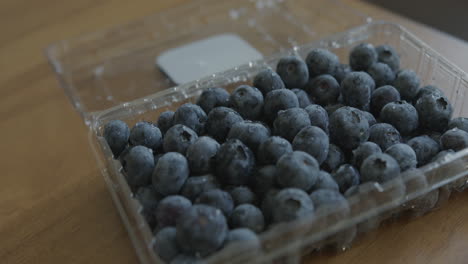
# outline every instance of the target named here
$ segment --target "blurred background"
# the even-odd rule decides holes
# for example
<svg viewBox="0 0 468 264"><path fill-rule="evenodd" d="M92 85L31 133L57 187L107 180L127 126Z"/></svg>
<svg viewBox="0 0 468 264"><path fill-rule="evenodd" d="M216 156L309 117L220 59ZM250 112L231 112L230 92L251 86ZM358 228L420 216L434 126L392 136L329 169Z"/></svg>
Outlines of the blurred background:
<svg viewBox="0 0 468 264"><path fill-rule="evenodd" d="M442 1L438 0L365 0L368 2L379 6L422 23L433 27L441 31L443 31L468 42L468 18L467 14L468 8L468 0L446 0Z"/></svg>

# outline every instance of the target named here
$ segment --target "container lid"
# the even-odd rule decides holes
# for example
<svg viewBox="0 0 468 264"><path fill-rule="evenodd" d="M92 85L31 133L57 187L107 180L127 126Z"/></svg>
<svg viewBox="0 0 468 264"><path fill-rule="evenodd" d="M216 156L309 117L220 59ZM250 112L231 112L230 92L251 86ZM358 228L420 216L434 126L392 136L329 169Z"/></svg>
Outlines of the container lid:
<svg viewBox="0 0 468 264"><path fill-rule="evenodd" d="M84 35L79 37L54 43L47 48L46 54L62 85L74 106L86 122L97 113L123 103L147 96L177 85L164 71L164 66L154 64L158 57L175 48L182 47L221 35L236 36L263 57L301 45L367 22L367 17L338 1L324 0L244 0L236 1L196 0L184 5L111 29ZM181 59L180 64L185 66L190 60ZM224 48L217 56L231 50ZM195 64L191 67L203 67L203 63ZM233 58L232 54L226 54L225 58ZM241 63L243 59L239 59L233 63ZM233 48L232 53L238 52ZM259 58L255 56L252 60Z"/></svg>

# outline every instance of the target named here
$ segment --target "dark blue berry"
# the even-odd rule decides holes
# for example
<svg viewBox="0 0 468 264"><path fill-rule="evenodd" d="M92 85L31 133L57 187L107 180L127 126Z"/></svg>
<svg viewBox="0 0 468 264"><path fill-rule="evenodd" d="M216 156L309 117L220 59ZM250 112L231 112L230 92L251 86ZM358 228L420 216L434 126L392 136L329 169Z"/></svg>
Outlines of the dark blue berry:
<svg viewBox="0 0 468 264"><path fill-rule="evenodd" d="M365 119L367 119L369 126L370 127L375 124L377 123L377 121L374 116L374 114L373 116L370 112L362 110L361 111L361 112Z"/></svg>
<svg viewBox="0 0 468 264"><path fill-rule="evenodd" d="M237 112L230 108L224 107L216 107L208 114L208 118L205 129L208 134L219 142L224 142L232 126L237 123L242 121L243 119Z"/></svg>
<svg viewBox="0 0 468 264"><path fill-rule="evenodd" d="M131 148L128 153L125 157L125 166L126 178L130 186L136 187L141 186L147 185L151 183L151 176L155 167L153 154L152 150L146 147L142 146L137 146Z"/></svg>
<svg viewBox="0 0 468 264"><path fill-rule="evenodd" d="M433 95L426 95L419 98L416 103L415 107L419 115L420 127L424 129L441 132L446 130L447 128L453 112L452 106L446 97L432 94Z"/></svg>
<svg viewBox="0 0 468 264"><path fill-rule="evenodd" d="M367 70L370 66L376 62L377 62L378 56L376 51L373 45L368 43L361 43L353 48L350 53L349 60L349 64L353 71L363 71Z"/></svg>
<svg viewBox="0 0 468 264"><path fill-rule="evenodd" d="M372 93L371 100L371 111L377 118L380 114L381 110L386 104L400 100L400 95L398 91L393 86L389 85L385 85L378 88Z"/></svg>
<svg viewBox="0 0 468 264"><path fill-rule="evenodd" d="M426 164L438 153L440 149L439 144L428 136L426 135L421 135L423 136L418 136L411 139L406 143L413 149L416 154L418 163L418 167L422 166Z"/></svg>
<svg viewBox="0 0 468 264"><path fill-rule="evenodd" d="M414 71L410 70L402 70L397 73L394 83L394 86L399 92L402 99L405 100L410 101L414 99L417 95L420 89L420 80L419 78Z"/></svg>
<svg viewBox="0 0 468 264"><path fill-rule="evenodd" d="M166 111L162 113L161 113L158 119L157 124L157 125L162 133L163 134L165 134L169 128L171 128L173 125L174 112L172 111Z"/></svg>
<svg viewBox="0 0 468 264"><path fill-rule="evenodd" d="M168 152L161 157L158 162L154 170L152 177L152 182L157 192L163 195L177 194L181 189L189 175L189 168L187 160L184 156L179 153L173 152Z"/></svg>
<svg viewBox="0 0 468 264"><path fill-rule="evenodd" d="M281 137L277 136L272 136L261 143L258 149L257 154L257 158L260 164L276 164L277 160L284 154L289 153L293 151L291 144L285 139Z"/></svg>
<svg viewBox="0 0 468 264"><path fill-rule="evenodd" d="M273 222L277 223L282 222L286 222L295 220L304 217L314 214L314 205L307 193L300 189L294 188L287 188L280 191L275 195L274 202L274 206L272 209Z"/></svg>
<svg viewBox="0 0 468 264"><path fill-rule="evenodd" d="M163 147L165 152L177 152L185 155L188 147L195 142L198 138L198 136L195 131L194 131L188 127L181 124L177 124L170 128L166 133L163 140Z"/></svg>
<svg viewBox="0 0 468 264"><path fill-rule="evenodd" d="M192 207L191 201L184 197L179 195L170 195L161 200L158 205L155 211L158 228L163 228L169 226L175 226L181 218L184 213Z"/></svg>
<svg viewBox="0 0 468 264"><path fill-rule="evenodd" d="M290 109L279 111L278 115L273 124L274 134L282 137L290 141L292 141L298 132L303 128L310 125L310 119L308 113L304 109L300 108L290 108Z"/></svg>
<svg viewBox="0 0 468 264"><path fill-rule="evenodd" d="M369 138L368 140L375 143L384 151L390 146L401 142L401 138L400 134L397 129L390 124L384 123L380 123L373 125L369 130Z"/></svg>
<svg viewBox="0 0 468 264"><path fill-rule="evenodd" d="M312 187L309 191L310 192L317 191L315 190L325 189L334 190L338 192L339 190L339 186L329 173L324 171L320 171L318 175L318 177L317 181Z"/></svg>
<svg viewBox="0 0 468 264"><path fill-rule="evenodd" d="M401 135L409 135L413 133L417 129L419 124L419 120L418 113L415 107L409 103L405 101L397 101L386 104L382 109L380 114L380 118L381 122L389 123L395 127L399 131Z"/></svg>
<svg viewBox="0 0 468 264"><path fill-rule="evenodd" d="M375 83L373 79L365 72L350 72L341 83L341 91L343 98L344 104L350 106L358 108L364 110L369 110L370 103L370 99L371 95L375 88Z"/></svg>
<svg viewBox="0 0 468 264"><path fill-rule="evenodd" d="M229 104L229 94L224 88L216 87L214 88L209 88L204 90L197 100L196 104L200 106L204 111L207 115L213 108L217 107L222 106L228 106Z"/></svg>
<svg viewBox="0 0 468 264"><path fill-rule="evenodd" d="M361 171L361 182L366 182L371 181L381 183L387 182L388 181L399 176L400 172L400 168L398 163L392 156L382 153L378 153L380 154L375 154L368 157L364 160L361 166L360 173Z"/></svg>
<svg viewBox="0 0 468 264"><path fill-rule="evenodd" d="M162 260L168 263L178 255L180 251L177 244L176 235L176 227L165 227L158 232L155 236L155 243L153 247L155 253L159 255Z"/></svg>
<svg viewBox="0 0 468 264"><path fill-rule="evenodd" d="M243 244L247 243L248 245L257 246L260 244L260 241L256 234L250 229L246 228L234 228L236 229L231 229L228 234L226 240L226 245L233 243L239 242Z"/></svg>
<svg viewBox="0 0 468 264"><path fill-rule="evenodd" d="M207 119L207 115L200 106L190 103L186 103L179 107L175 112L173 121L174 125L179 124L183 125L188 127L200 135L204 133L205 124Z"/></svg>
<svg viewBox="0 0 468 264"><path fill-rule="evenodd" d="M235 187L229 192L234 202L234 205L237 206L243 204L255 204L256 202L256 196L254 192L249 188L245 186L237 186L239 187Z"/></svg>
<svg viewBox="0 0 468 264"><path fill-rule="evenodd" d="M266 95L264 102L264 108L263 110L265 118L270 122L274 120L277 116L277 114L280 110L284 110L292 108L296 108L299 107L299 102L297 97L295 93L288 89L280 89L272 91Z"/></svg>
<svg viewBox="0 0 468 264"><path fill-rule="evenodd" d="M350 208L347 200L341 193L336 190L322 189L314 191L309 195L314 205L316 213L324 213L331 212L339 210L339 213L345 215L350 212Z"/></svg>
<svg viewBox="0 0 468 264"><path fill-rule="evenodd" d="M231 228L248 228L253 231L257 233L262 232L265 226L265 222L264 217L260 209L255 206L251 204L243 204L236 207L229 218L229 224Z"/></svg>
<svg viewBox="0 0 468 264"><path fill-rule="evenodd" d="M333 53L325 49L316 48L310 51L306 57L306 61L309 72L311 78L324 74L331 74L335 73L337 67L340 65L338 57Z"/></svg>
<svg viewBox="0 0 468 264"><path fill-rule="evenodd" d="M450 121L448 125L448 129L450 129L457 128L466 131L464 132L468 132L468 118L462 117L458 117L451 120Z"/></svg>
<svg viewBox="0 0 468 264"><path fill-rule="evenodd" d="M417 100L418 99L425 95L433 95L431 94L438 96L444 96L444 93L437 87L433 85L429 85L421 87L417 95L414 99L413 101L416 102Z"/></svg>
<svg viewBox="0 0 468 264"><path fill-rule="evenodd" d="M182 215L176 226L177 232L177 240L182 250L189 254L195 254L201 256L205 256L218 250L223 244L227 236L228 228L225 216L220 210L210 206L204 205L194 205Z"/></svg>
<svg viewBox="0 0 468 264"><path fill-rule="evenodd" d="M337 83L341 83L341 82L350 71L351 73L351 69L349 65L345 64L342 64L338 65L333 74L332 74L334 78L339 82Z"/></svg>
<svg viewBox="0 0 468 264"><path fill-rule="evenodd" d="M333 144L329 144L329 149L327 157L323 163L321 165L323 169L329 172L331 172L337 168L341 165L345 163L345 156L342 150L337 146Z"/></svg>
<svg viewBox="0 0 468 264"><path fill-rule="evenodd" d="M106 141L114 155L114 157L118 157L128 144L128 140L130 135L130 131L126 123L122 121L118 120L112 120L105 125L103 135Z"/></svg>
<svg viewBox="0 0 468 264"><path fill-rule="evenodd" d="M281 78L276 72L271 69L268 68L261 71L256 75L253 81L253 86L257 88L261 91L264 96L268 94L271 91L285 88L285 86Z"/></svg>
<svg viewBox="0 0 468 264"><path fill-rule="evenodd" d="M220 186L219 185L216 179L213 175L205 175L201 176L193 176L188 178L183 186L181 190L181 195L185 196L186 197L192 201L195 201L198 196L202 193L209 190L216 189Z"/></svg>
<svg viewBox="0 0 468 264"><path fill-rule="evenodd" d="M388 85L392 84L396 77L394 72L388 65L383 63L378 62L373 64L369 67L367 71L372 78L374 79L375 83L376 86L379 87L384 85Z"/></svg>
<svg viewBox="0 0 468 264"><path fill-rule="evenodd" d="M301 58L293 56L289 56L283 58L279 60L276 70L279 75L283 81L286 87L291 89L294 88L301 88L305 85L309 78L309 72L306 64Z"/></svg>
<svg viewBox="0 0 468 264"><path fill-rule="evenodd" d="M454 128L447 131L442 135L440 139L441 147L444 151L445 150L451 149L455 151L459 151L467 147L468 147L468 132L465 131L457 128Z"/></svg>
<svg viewBox="0 0 468 264"><path fill-rule="evenodd" d="M398 71L400 66L400 60L399 56L394 48L389 45L380 45L375 48L379 62L387 64L394 72Z"/></svg>
<svg viewBox="0 0 468 264"><path fill-rule="evenodd" d="M267 191L264 195L261 205L261 209L264 215L265 220L268 224L273 222L273 212L277 204L276 203L275 199L276 195L280 192L280 189L274 188L272 188Z"/></svg>
<svg viewBox="0 0 468 264"><path fill-rule="evenodd" d="M148 186L139 187L135 194L135 198L139 201L143 208L142 213L142 214L148 223L150 227L154 228L156 224L156 221L154 213L159 201L160 201L162 197L158 194L152 185L148 185Z"/></svg>
<svg viewBox="0 0 468 264"><path fill-rule="evenodd" d="M303 151L309 154L316 159L320 166L327 157L329 148L329 140L327 135L321 128L314 126L308 126L299 131L299 132L295 137L292 143L293 149L296 151Z"/></svg>
<svg viewBox="0 0 468 264"><path fill-rule="evenodd" d="M234 208L234 202L231 196L228 192L223 191L219 189L212 189L204 192L200 194L197 198L195 203L198 204L205 204L211 206L220 210L228 217L232 212Z"/></svg>
<svg viewBox="0 0 468 264"><path fill-rule="evenodd" d="M222 183L232 185L244 185L249 182L255 165L254 155L250 149L239 140L235 139L231 139L221 145L221 146L216 157L216 174Z"/></svg>
<svg viewBox="0 0 468 264"><path fill-rule="evenodd" d="M251 120L257 120L261 117L264 101L263 95L262 95L261 91L254 87L246 85L240 85L231 93L229 101L231 105L243 118Z"/></svg>
<svg viewBox="0 0 468 264"><path fill-rule="evenodd" d="M412 168L416 168L417 164L417 158L416 154L412 148L409 145L401 143L399 143L389 147L385 152L385 154L387 154L393 157L398 163L402 172Z"/></svg>
<svg viewBox="0 0 468 264"><path fill-rule="evenodd" d="M276 178L277 182L280 186L284 188L291 187L298 188L306 191L310 189L316 182L318 177L319 171L319 165L317 161L313 157L306 153L301 151L296 151L284 155L277 161L277 169Z"/></svg>
<svg viewBox="0 0 468 264"><path fill-rule="evenodd" d="M131 130L129 140L132 146L136 146L141 145L149 148L155 150L159 148L162 144L162 134L158 127L151 123L147 122L137 122Z"/></svg>
<svg viewBox="0 0 468 264"><path fill-rule="evenodd" d="M214 171L215 161L215 157L218 151L220 146L218 142L210 137L203 136L198 138L194 143L187 148L186 156L188 161L190 170L192 174L196 175L200 175L208 173Z"/></svg>
<svg viewBox="0 0 468 264"><path fill-rule="evenodd" d="M446 156L448 156L455 153L455 151L450 149L446 150L441 151L431 159L431 162L442 161L448 157Z"/></svg>
<svg viewBox="0 0 468 264"><path fill-rule="evenodd" d="M331 175L334 180L338 184L340 192L344 193L345 192L351 187L359 184L361 180L360 179L360 175L357 169L351 165L349 164L343 164L334 171L333 171Z"/></svg>
<svg viewBox="0 0 468 264"><path fill-rule="evenodd" d="M349 150L353 149L357 147L363 142L367 141L369 134L369 125L367 120L364 116L360 110L352 107L341 107L330 115L329 126L330 136L331 142L335 144L341 148L345 150Z"/></svg>
<svg viewBox="0 0 468 264"><path fill-rule="evenodd" d="M266 165L268 166L261 167L256 170L252 184L257 195L264 196L264 194L268 192L269 190L274 188L276 184L276 173L277 169L276 166L272 165Z"/></svg>
<svg viewBox="0 0 468 264"><path fill-rule="evenodd" d="M321 128L324 132L328 134L329 130L329 119L327 111L322 107L321 106L316 104L312 104L305 108L305 109L309 116L310 120L312 126L315 126Z"/></svg>
<svg viewBox="0 0 468 264"><path fill-rule="evenodd" d="M320 75L310 80L306 85L304 89L309 95L312 100L316 103L322 105L327 105L337 103L340 92L340 86L336 79L330 75L326 74L324 75Z"/></svg>
<svg viewBox="0 0 468 264"><path fill-rule="evenodd" d="M297 97L299 103L299 107L301 108L305 108L311 104L313 103L310 99L307 93L302 89L295 88L290 90L295 93Z"/></svg>
<svg viewBox="0 0 468 264"><path fill-rule="evenodd" d="M256 153L260 145L270 137L270 130L264 125L262 123L249 121L242 121L233 125L228 135L227 139L238 139L241 141L254 152Z"/></svg>
<svg viewBox="0 0 468 264"><path fill-rule="evenodd" d="M376 143L368 141L361 144L355 149L352 152L352 163L356 168L360 168L360 167L365 159L371 155L379 153L382 153L381 149Z"/></svg>

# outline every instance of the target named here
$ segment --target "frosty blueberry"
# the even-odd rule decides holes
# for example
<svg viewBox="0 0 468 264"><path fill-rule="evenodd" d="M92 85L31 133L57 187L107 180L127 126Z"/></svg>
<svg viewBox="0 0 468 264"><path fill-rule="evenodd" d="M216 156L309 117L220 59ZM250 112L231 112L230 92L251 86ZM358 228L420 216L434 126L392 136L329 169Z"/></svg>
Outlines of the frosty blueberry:
<svg viewBox="0 0 468 264"><path fill-rule="evenodd" d="M237 206L243 204L254 204L256 201L256 194L249 188L245 186L237 186L239 187L235 187L229 192L234 202L235 206Z"/></svg>
<svg viewBox="0 0 468 264"><path fill-rule="evenodd" d="M369 135L369 125L367 119L363 115L360 110L352 107L343 107L340 108L330 115L329 125L330 137L331 142L337 145L345 150L350 150L356 148L360 144L368 139Z"/></svg>
<svg viewBox="0 0 468 264"><path fill-rule="evenodd" d="M361 144L355 149L352 152L352 163L356 168L360 168L360 167L365 159L371 155L382 152L380 147L376 144L373 142L368 141Z"/></svg>
<svg viewBox="0 0 468 264"><path fill-rule="evenodd" d="M186 126L178 124L170 128L166 133L163 140L163 147L165 152L178 152L185 155L188 147L195 142L198 138L197 134L193 130Z"/></svg>
<svg viewBox="0 0 468 264"><path fill-rule="evenodd" d="M272 121L276 118L277 114L280 110L283 110L291 108L295 108L299 107L299 102L297 97L295 93L288 89L280 89L272 91L265 96L263 112L265 117L268 121Z"/></svg>
<svg viewBox="0 0 468 264"><path fill-rule="evenodd" d="M162 134L165 134L167 130L173 126L174 111L166 111L162 113L161 113L157 121L157 125L159 128Z"/></svg>
<svg viewBox="0 0 468 264"><path fill-rule="evenodd" d="M283 81L286 87L291 89L294 88L301 88L305 85L309 78L309 72L306 64L301 58L293 56L289 56L283 58L278 62L276 70L279 75Z"/></svg>
<svg viewBox="0 0 468 264"><path fill-rule="evenodd" d="M394 87L398 90L400 94L402 99L405 100L410 101L416 97L420 89L420 80L419 78L414 71L410 70L402 70L397 73L394 83Z"/></svg>
<svg viewBox="0 0 468 264"><path fill-rule="evenodd" d="M349 63L351 68L355 71L363 71L367 70L370 66L376 62L377 62L378 56L376 51L373 45L368 43L361 43L353 48L350 53L349 58Z"/></svg>
<svg viewBox="0 0 468 264"><path fill-rule="evenodd" d="M300 189L292 188L287 188L280 191L275 195L274 200L274 206L272 209L272 214L274 223L291 221L297 219L310 215L314 213L314 206L312 201L306 192Z"/></svg>
<svg viewBox="0 0 468 264"><path fill-rule="evenodd" d="M389 123L395 127L399 131L401 135L409 135L413 133L418 127L419 123L419 118L417 110L414 106L410 104L405 101L397 101L386 104L382 109L380 115L381 122Z"/></svg>
<svg viewBox="0 0 468 264"><path fill-rule="evenodd" d="M213 109L208 115L208 119L206 123L205 129L208 134L219 142L224 142L232 126L237 123L242 121L243 119L237 112L230 108L224 107L217 107Z"/></svg>
<svg viewBox="0 0 468 264"><path fill-rule="evenodd" d="M205 175L201 176L192 176L187 179L181 190L181 195L191 200L191 201L195 201L198 196L202 193L209 190L216 189L220 186L219 185L216 179L213 175Z"/></svg>
<svg viewBox="0 0 468 264"><path fill-rule="evenodd" d="M253 86L257 88L261 91L264 96L268 94L271 91L285 88L285 86L281 78L277 73L272 70L268 68L261 71L256 75L253 81Z"/></svg>
<svg viewBox="0 0 468 264"><path fill-rule="evenodd" d="M447 127L452 115L453 110L452 106L446 97L433 94L431 95L426 95L419 98L416 103L415 107L419 115L419 119L421 128L440 132L445 131Z"/></svg>
<svg viewBox="0 0 468 264"><path fill-rule="evenodd" d="M334 171L333 171L331 175L334 180L338 184L340 192L344 193L347 190L351 187L356 185L360 183L360 176L358 171L356 168L349 164L343 164Z"/></svg>
<svg viewBox="0 0 468 264"><path fill-rule="evenodd" d="M360 169L361 173L361 182L365 182L372 181L380 183L383 183L388 181L399 176L400 172L400 168L398 162L394 158L387 154L381 153L379 154L374 154L365 159Z"/></svg>
<svg viewBox="0 0 468 264"><path fill-rule="evenodd" d="M380 45L375 48L375 49L377 53L377 59L379 62L387 64L391 69L395 72L399 70L400 62L400 58L395 49L389 45Z"/></svg>
<svg viewBox="0 0 468 264"><path fill-rule="evenodd" d="M395 74L393 70L386 64L378 62L373 64L369 67L367 71L369 74L374 80L377 87L381 87L380 86L392 84L395 79Z"/></svg>
<svg viewBox="0 0 468 264"><path fill-rule="evenodd" d="M179 107L175 112L173 120L173 125L181 124L193 130L198 134L203 134L205 125L207 118L206 114L200 106L190 103L186 103Z"/></svg>
<svg viewBox="0 0 468 264"><path fill-rule="evenodd" d="M297 97L299 103L299 107L301 108L305 108L312 103L310 99L308 94L303 90L301 89L295 88L290 90L295 93Z"/></svg>
<svg viewBox="0 0 468 264"><path fill-rule="evenodd" d="M338 192L339 191L339 187L335 180L333 179L329 173L324 171L320 171L318 175L318 178L316 182L309 191L310 192L311 192L322 189L327 189L334 190Z"/></svg>
<svg viewBox="0 0 468 264"><path fill-rule="evenodd" d="M215 88L209 88L204 90L197 100L196 104L200 106L207 115L213 108L220 106L228 106L229 104L229 93L223 88L217 87L213 87Z"/></svg>
<svg viewBox="0 0 468 264"><path fill-rule="evenodd" d="M371 111L377 118L380 114L381 109L386 105L386 104L400 100L400 95L398 91L393 86L389 85L385 85L378 88L374 91L371 97Z"/></svg>
<svg viewBox="0 0 468 264"><path fill-rule="evenodd" d="M468 147L468 132L465 131L457 128L454 128L447 131L441 136L440 141L442 149L445 150L451 149L455 151L458 151Z"/></svg>
<svg viewBox="0 0 468 264"><path fill-rule="evenodd" d="M331 74L335 73L336 68L340 65L338 57L333 53L325 49L316 48L310 51L306 57L306 61L309 72L311 78L324 74Z"/></svg>
<svg viewBox="0 0 468 264"><path fill-rule="evenodd" d="M282 137L290 141L292 141L298 132L303 128L310 125L310 119L308 113L304 109L300 108L290 108L290 109L279 111L278 115L273 124L274 134Z"/></svg>
<svg viewBox="0 0 468 264"><path fill-rule="evenodd" d="M350 106L358 108L364 110L368 110L370 103L371 94L375 88L375 83L373 79L367 73L363 72L350 72L341 83L341 91L343 98L344 104Z"/></svg>
<svg viewBox="0 0 468 264"><path fill-rule="evenodd" d="M450 121L448 125L448 129L450 129L457 128L466 131L464 132L468 132L468 118L460 117L458 117L451 120Z"/></svg>
<svg viewBox="0 0 468 264"><path fill-rule="evenodd" d="M155 212L157 223L159 228L163 228L169 226L175 226L180 219L181 219L181 215L185 213L190 207L191 209L192 203L188 199L182 196L178 195L170 195L161 200L158 205Z"/></svg>
<svg viewBox="0 0 468 264"><path fill-rule="evenodd" d="M278 160L277 164L277 168L276 179L278 184L284 188L288 187L292 187L302 189L306 191L310 189L316 182L318 177L319 170L319 166L317 161L313 157L306 153L301 151L296 151L284 155Z"/></svg>
<svg viewBox="0 0 468 264"><path fill-rule="evenodd" d="M153 249L159 256L164 262L169 262L173 259L179 254L179 250L176 239L176 229L173 227L165 227L158 232L155 237L155 243Z"/></svg>
<svg viewBox="0 0 468 264"><path fill-rule="evenodd" d="M422 135L413 138L408 141L407 143L415 152L417 157L418 165L418 166L422 166L426 164L438 153L440 148L438 143L426 135Z"/></svg>
<svg viewBox="0 0 468 264"><path fill-rule="evenodd" d="M258 122L246 121L242 121L233 125L228 135L227 139L238 139L244 143L248 147L256 153L259 146L270 137L270 130L264 125Z"/></svg>
<svg viewBox="0 0 468 264"><path fill-rule="evenodd" d="M345 163L345 156L342 150L337 146L333 144L329 144L329 151L327 157L323 163L321 165L323 169L329 172L333 171L334 170L344 163Z"/></svg>
<svg viewBox="0 0 468 264"><path fill-rule="evenodd" d="M215 157L220 146L218 142L210 137L203 136L198 138L193 144L188 147L186 155L189 165L190 170L192 174L199 175L209 173L214 170L215 161Z"/></svg>
<svg viewBox="0 0 468 264"><path fill-rule="evenodd" d="M131 130L129 140L132 145L135 146L141 145L149 148L155 150L159 148L162 144L162 134L158 127L151 123L147 122L137 122Z"/></svg>
<svg viewBox="0 0 468 264"><path fill-rule="evenodd" d="M382 149L380 150L385 150L392 145L396 144L401 142L401 136L397 129L391 125L386 123L380 123L373 125L369 130L369 141L376 143Z"/></svg>
<svg viewBox="0 0 468 264"><path fill-rule="evenodd" d="M229 99L231 105L243 118L251 120L257 120L261 117L263 107L264 99L261 91L254 87L246 85L240 85L232 92Z"/></svg>
<svg viewBox="0 0 468 264"><path fill-rule="evenodd" d="M243 204L236 207L229 218L229 224L231 228L248 228L257 233L262 232L265 226L265 222L264 217L260 209L250 204Z"/></svg>
<svg viewBox="0 0 468 264"><path fill-rule="evenodd" d="M233 209L234 209L234 202L230 194L220 189L212 189L204 192L199 195L196 200L196 204L204 204L209 205L222 211L227 217L231 214Z"/></svg>
<svg viewBox="0 0 468 264"><path fill-rule="evenodd" d="M152 182L157 192L163 195L177 194L181 189L189 175L189 168L187 160L184 156L179 153L173 152L168 152L161 157L158 162L154 170L152 177Z"/></svg>
<svg viewBox="0 0 468 264"><path fill-rule="evenodd" d="M385 152L387 154L393 157L398 163L401 171L405 171L412 168L416 168L417 164L417 159L416 154L412 148L409 145L405 144L399 143L389 147Z"/></svg>
<svg viewBox="0 0 468 264"><path fill-rule="evenodd" d="M336 79L330 75L327 74L323 75L319 75L312 79L305 85L304 89L309 95L312 100L316 103L322 105L327 105L336 103L338 99L340 92L340 86Z"/></svg>
<svg viewBox="0 0 468 264"><path fill-rule="evenodd" d="M281 137L277 136L272 136L261 143L257 152L257 157L258 161L262 164L276 164L277 160L284 154L289 153L293 151L291 144L285 139Z"/></svg>
<svg viewBox="0 0 468 264"><path fill-rule="evenodd" d="M118 157L123 150L124 150L127 145L130 134L130 130L125 122L118 120L112 120L104 126L104 130L103 135L106 141L113 153L114 157Z"/></svg>
<svg viewBox="0 0 468 264"><path fill-rule="evenodd" d="M318 127L314 126L308 126L299 131L299 132L295 137L292 143L293 149L296 151L303 151L309 154L316 159L319 165L327 158L329 146L329 140L327 134L323 130Z"/></svg>
<svg viewBox="0 0 468 264"><path fill-rule="evenodd" d="M324 108L319 105L315 104L312 104L305 108L305 109L309 116L310 120L312 126L316 126L320 128L326 133L328 134L329 120L328 114Z"/></svg>
<svg viewBox="0 0 468 264"><path fill-rule="evenodd" d="M253 171L255 163L254 155L250 149L244 144L240 141L236 139L231 139L221 145L221 146L216 157L216 174L221 181L225 184L236 185L243 185L247 184L250 180L251 175Z"/></svg>
<svg viewBox="0 0 468 264"><path fill-rule="evenodd" d="M137 146L130 149L128 154L125 157L125 164L124 168L126 173L126 178L130 186L134 186L135 187L148 185L151 181L151 176L153 172L155 166L154 161L154 157L151 149L143 146Z"/></svg>

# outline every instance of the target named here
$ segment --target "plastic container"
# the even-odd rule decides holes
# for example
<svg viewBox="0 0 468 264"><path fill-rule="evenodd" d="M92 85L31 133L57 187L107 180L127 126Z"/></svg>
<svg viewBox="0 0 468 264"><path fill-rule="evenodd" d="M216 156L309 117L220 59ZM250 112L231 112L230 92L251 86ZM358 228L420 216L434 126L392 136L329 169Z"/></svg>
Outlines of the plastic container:
<svg viewBox="0 0 468 264"><path fill-rule="evenodd" d="M362 42L393 45L401 56L401 68L412 68L421 78L423 84L434 84L442 88L454 106L454 116L468 116L468 107L464 103L468 87L467 75L405 29L397 25L383 22L372 22L365 16L353 11L339 2L325 0L315 1L230 1L226 3L206 0L171 10L116 28L53 44L47 50L47 56L61 84L75 107L89 127L89 139L113 199L131 238L141 263L163 263L152 251L153 235L141 214L142 207L134 198L123 176L120 162L113 159L111 151L101 135L103 125L111 119L124 120L130 125L142 120L155 121L160 113L189 101L193 102L205 87L220 86L231 89L240 84L250 83L254 75L265 67L274 67L279 58L287 54L294 54L304 57L311 48L318 47L330 49L337 54L342 62L346 62L351 47ZM303 254L325 248L344 249L359 235L379 226L380 222L406 215L420 215L438 206L449 197L452 190L462 191L467 185L468 150L466 149L406 174L383 185L368 185L349 199L351 213L331 212L275 226L261 235L261 247L250 247L234 246L226 248L207 259L208 263L282 262L287 263L298 263ZM199 80L174 87L170 80L154 67L154 57L163 51L205 37L226 32L238 34L264 55L265 59L251 62Z"/></svg>

